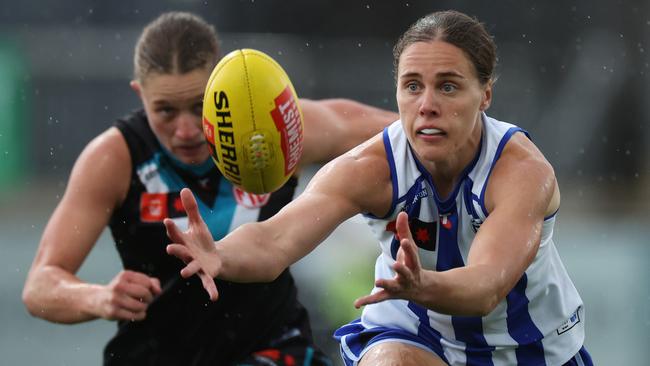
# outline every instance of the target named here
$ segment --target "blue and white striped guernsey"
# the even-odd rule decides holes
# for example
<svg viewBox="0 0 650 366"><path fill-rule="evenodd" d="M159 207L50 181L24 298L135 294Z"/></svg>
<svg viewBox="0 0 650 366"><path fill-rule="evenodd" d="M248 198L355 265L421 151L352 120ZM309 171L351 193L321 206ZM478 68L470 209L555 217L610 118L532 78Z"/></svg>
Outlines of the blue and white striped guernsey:
<svg viewBox="0 0 650 366"><path fill-rule="evenodd" d="M515 286L495 310L485 317L463 317L440 314L404 300L391 300L366 306L360 319L339 329L334 336L341 341L341 351L347 364L355 364L367 349L374 344L397 339L434 352L451 365L562 365L578 353L584 342L584 313L582 301L562 263L552 239L555 215L550 215L543 223L541 243L535 259ZM393 233L395 219L400 210L409 213L409 225L419 249L420 260L425 269L443 271L465 265L474 238L488 214L484 202L486 187L492 170L504 147L514 133L527 133L518 127L483 115L483 134L479 153L466 169L451 195L444 202L436 191L430 175L413 154L399 120L384 130L383 139L390 167L393 187L393 201L389 215L381 218L367 216L368 223L379 240L382 251L376 261L375 278L394 278L392 269L399 244Z"/></svg>

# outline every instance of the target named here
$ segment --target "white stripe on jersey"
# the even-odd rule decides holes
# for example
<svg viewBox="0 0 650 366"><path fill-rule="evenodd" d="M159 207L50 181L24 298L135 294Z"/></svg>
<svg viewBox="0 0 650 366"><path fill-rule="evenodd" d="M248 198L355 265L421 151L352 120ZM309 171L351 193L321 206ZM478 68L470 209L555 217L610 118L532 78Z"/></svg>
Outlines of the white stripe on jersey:
<svg viewBox="0 0 650 366"><path fill-rule="evenodd" d="M159 163L155 160L151 160L137 167L137 173L142 183L145 187L147 192L164 193L169 192L169 188L162 178L160 174L160 170Z"/></svg>
<svg viewBox="0 0 650 366"><path fill-rule="evenodd" d="M232 231L243 224L257 221L260 213L260 208L248 208L241 205L236 205L230 226L228 232Z"/></svg>

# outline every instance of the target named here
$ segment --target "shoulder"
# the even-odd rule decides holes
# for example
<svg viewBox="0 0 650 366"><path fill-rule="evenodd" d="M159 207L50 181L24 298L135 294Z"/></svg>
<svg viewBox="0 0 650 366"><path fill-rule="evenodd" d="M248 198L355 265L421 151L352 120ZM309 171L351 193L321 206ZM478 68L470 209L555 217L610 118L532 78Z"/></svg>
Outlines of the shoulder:
<svg viewBox="0 0 650 366"><path fill-rule="evenodd" d="M70 185L76 186L84 191L88 191L96 195L108 195L120 203L126 195L130 182L132 164L129 149L122 133L116 127L112 127L90 141L81 153L74 165L70 178Z"/></svg>
<svg viewBox="0 0 650 366"><path fill-rule="evenodd" d="M82 155L89 155L93 157L101 158L101 160L110 163L122 163L125 158L130 158L129 150L123 133L115 127L111 127L90 141L82 153Z"/></svg>
<svg viewBox="0 0 650 366"><path fill-rule="evenodd" d="M494 166L486 192L486 207L490 213L498 202L510 198L514 200L525 198L532 202L538 202L542 207L545 214L555 212L559 206L559 191L553 167L529 138L521 133L515 133L505 146L501 155Z"/></svg>

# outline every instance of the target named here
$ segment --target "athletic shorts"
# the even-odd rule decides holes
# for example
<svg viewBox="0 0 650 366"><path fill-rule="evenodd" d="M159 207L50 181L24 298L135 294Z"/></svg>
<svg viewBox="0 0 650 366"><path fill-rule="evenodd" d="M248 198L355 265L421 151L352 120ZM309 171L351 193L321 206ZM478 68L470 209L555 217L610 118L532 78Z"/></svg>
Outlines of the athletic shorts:
<svg viewBox="0 0 650 366"><path fill-rule="evenodd" d="M254 352L241 362L237 363L236 366L332 366L332 361L321 351L315 347L311 341L311 337L304 334L299 328L290 328L279 337L273 340L269 343L269 347Z"/></svg>
<svg viewBox="0 0 650 366"><path fill-rule="evenodd" d="M334 338L340 342L340 354L343 361L346 366L356 366L361 359L370 348L376 345L387 342L398 342L414 346L434 354L448 364L459 365L464 365L466 361L460 361L456 359L451 362L446 356L440 342L428 342L421 337L401 329L381 327L376 327L367 329L361 324L360 320L356 320L337 330L334 334ZM583 345L573 357L561 366L593 366L592 359ZM447 348L448 355L454 355L455 352ZM515 352L514 348L509 351L495 351L498 352ZM525 361L520 365L526 365ZM515 358L511 353L510 357Z"/></svg>

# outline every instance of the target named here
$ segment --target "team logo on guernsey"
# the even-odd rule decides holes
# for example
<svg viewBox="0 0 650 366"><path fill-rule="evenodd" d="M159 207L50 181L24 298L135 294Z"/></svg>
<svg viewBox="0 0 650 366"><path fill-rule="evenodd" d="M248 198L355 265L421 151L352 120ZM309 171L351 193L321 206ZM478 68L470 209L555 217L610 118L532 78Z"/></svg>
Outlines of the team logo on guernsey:
<svg viewBox="0 0 650 366"><path fill-rule="evenodd" d="M235 199L238 204L247 208L252 209L259 208L265 206L268 202L270 198L270 194L268 193L259 195L247 192L236 186L233 186L233 195Z"/></svg>
<svg viewBox="0 0 650 366"><path fill-rule="evenodd" d="M160 222L169 217L170 218L182 217L186 216L180 197L180 192L162 193L151 193L145 192L141 194L140 203L140 220L143 222Z"/></svg>
<svg viewBox="0 0 650 366"><path fill-rule="evenodd" d="M436 251L437 227L437 222L426 222L422 221L417 218L411 218L409 221L409 228L416 244L420 248L431 251ZM386 231L393 232L397 240L398 240L396 228L396 221L394 220L387 224Z"/></svg>

